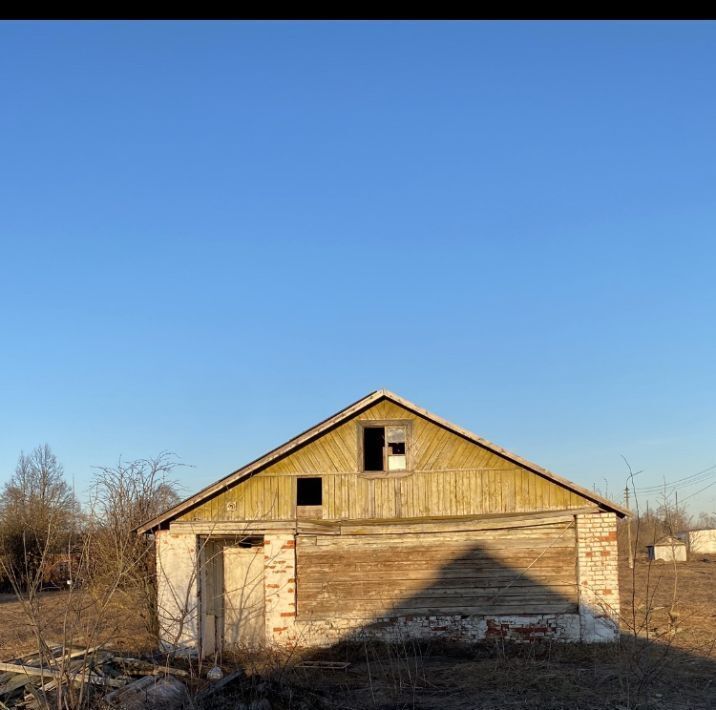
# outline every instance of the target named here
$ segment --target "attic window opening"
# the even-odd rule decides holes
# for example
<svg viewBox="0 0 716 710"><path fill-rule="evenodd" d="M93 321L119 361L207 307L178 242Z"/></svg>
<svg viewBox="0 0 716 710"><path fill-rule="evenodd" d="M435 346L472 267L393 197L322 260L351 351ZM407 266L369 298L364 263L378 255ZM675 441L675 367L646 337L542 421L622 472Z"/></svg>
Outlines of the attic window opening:
<svg viewBox="0 0 716 710"><path fill-rule="evenodd" d="M383 471L383 455L385 439L385 427L366 427L364 430L364 471Z"/></svg>
<svg viewBox="0 0 716 710"><path fill-rule="evenodd" d="M322 506L322 478L318 477L297 478L297 498L296 502L297 506Z"/></svg>
<svg viewBox="0 0 716 710"><path fill-rule="evenodd" d="M363 470L384 472L403 471L407 469L406 445L407 437L407 426L365 426L363 430Z"/></svg>

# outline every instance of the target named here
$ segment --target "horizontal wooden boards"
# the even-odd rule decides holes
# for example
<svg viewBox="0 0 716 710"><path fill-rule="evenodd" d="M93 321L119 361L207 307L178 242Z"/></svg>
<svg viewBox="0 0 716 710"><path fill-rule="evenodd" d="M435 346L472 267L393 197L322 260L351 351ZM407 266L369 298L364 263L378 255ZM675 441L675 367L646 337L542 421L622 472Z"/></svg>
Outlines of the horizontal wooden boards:
<svg viewBox="0 0 716 710"><path fill-rule="evenodd" d="M474 606L461 605L450 606L443 602L433 607L423 605L391 607L387 606L378 611L374 605L362 606L355 604L348 608L339 611L332 607L319 607L303 610L298 617L301 621L308 622L312 620L329 620L333 618L350 619L363 619L367 623L383 618L391 618L401 616L451 616L455 615L474 616L554 614L577 614L577 604L564 601L521 601L516 604L503 604L498 601L489 605L485 604Z"/></svg>
<svg viewBox="0 0 716 710"><path fill-rule="evenodd" d="M577 609L576 547L574 521L559 521L527 528L426 534L410 533L399 535L343 535L303 540L299 534L297 548L297 609L299 618L359 617L364 618L403 615L535 613L572 613Z"/></svg>
<svg viewBox="0 0 716 710"><path fill-rule="evenodd" d="M431 533L462 532L516 529L514 528L533 528L540 525L549 525L559 522L571 523L575 514L597 512L597 507L589 506L584 508L534 512L513 512L501 514L488 514L457 517L450 516L415 518L405 518L395 521L368 520L364 522L356 521L343 521L339 523L342 534L347 535L382 534Z"/></svg>
<svg viewBox="0 0 716 710"><path fill-rule="evenodd" d="M489 588L516 584L520 586L547 584L574 584L574 573L565 569L564 564L545 566L540 566L539 572L531 569L528 576L521 576L519 571L507 570L503 567L496 566L491 568L482 565L477 570L474 565L452 566L438 570L434 564L426 562L414 567L406 564L402 566L392 565L388 568L384 564L364 565L345 569L339 581L330 582L331 586L337 589L343 584L371 584L365 580L378 579L381 584L387 581L405 582L407 584L414 580L425 586L433 585L437 582L450 586L460 585ZM301 582L306 590L315 585L323 586L327 584L326 575L331 571L328 565L318 565L302 571Z"/></svg>
<svg viewBox="0 0 716 710"><path fill-rule="evenodd" d="M365 535L383 535L385 541L390 541L390 536L406 542L412 534L414 539L421 539L427 534L437 533L462 535L466 533L481 532L483 541L489 539L492 532L503 539L509 530L511 540L519 539L521 527L536 531L540 526L572 522L578 512L596 512L592 507L571 511L553 511L534 513L505 514L456 518L447 517L397 520L388 522L377 519L362 521L330 521L311 519L208 521L175 521L170 524L170 530L218 537L268 533L287 533L314 536L318 535L318 541L311 544L327 545L331 536L343 535L345 544L351 544L351 539L365 540Z"/></svg>

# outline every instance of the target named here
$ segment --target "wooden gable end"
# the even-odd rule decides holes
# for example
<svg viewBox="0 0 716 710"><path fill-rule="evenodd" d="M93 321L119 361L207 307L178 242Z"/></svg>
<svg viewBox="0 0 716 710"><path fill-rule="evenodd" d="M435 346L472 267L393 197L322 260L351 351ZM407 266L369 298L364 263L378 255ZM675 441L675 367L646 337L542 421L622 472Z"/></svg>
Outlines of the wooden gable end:
<svg viewBox="0 0 716 710"><path fill-rule="evenodd" d="M303 476L321 476L323 489L322 506L314 515L325 520L356 520L434 517L529 512L583 508L594 503L577 493L455 433L389 400L382 400L286 456L178 517L178 521L289 520L296 517L296 478ZM359 422L406 420L410 423L409 470L403 473L369 477L361 472Z"/></svg>

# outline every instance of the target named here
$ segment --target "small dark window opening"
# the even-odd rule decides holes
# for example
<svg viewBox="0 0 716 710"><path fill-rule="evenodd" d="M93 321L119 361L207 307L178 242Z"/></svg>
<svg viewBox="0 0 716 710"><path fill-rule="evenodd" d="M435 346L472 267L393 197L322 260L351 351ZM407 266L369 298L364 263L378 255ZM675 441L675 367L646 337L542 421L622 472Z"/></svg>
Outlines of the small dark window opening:
<svg viewBox="0 0 716 710"><path fill-rule="evenodd" d="M310 478L297 478L297 506L318 506L322 505L322 478L318 477Z"/></svg>
<svg viewBox="0 0 716 710"><path fill-rule="evenodd" d="M363 451L364 455L364 471L384 471L384 464L383 454L385 443L385 431L384 427L364 427Z"/></svg>

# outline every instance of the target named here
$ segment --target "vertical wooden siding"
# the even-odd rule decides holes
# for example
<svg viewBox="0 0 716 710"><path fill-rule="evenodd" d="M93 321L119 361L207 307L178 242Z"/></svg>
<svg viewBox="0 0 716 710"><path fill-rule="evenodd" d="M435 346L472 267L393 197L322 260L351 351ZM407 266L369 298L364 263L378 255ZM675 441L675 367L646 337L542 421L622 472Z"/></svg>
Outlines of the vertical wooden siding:
<svg viewBox="0 0 716 710"><path fill-rule="evenodd" d="M323 477L323 519L329 520L437 516L451 516L567 509L585 506L589 502L581 496L411 413L393 402L383 401L245 481L222 493L179 518L183 520L229 520L289 519L295 516L295 478L302 475L314 475ZM410 419L412 424L411 448L412 472L404 477L366 478L358 472L358 433L356 421Z"/></svg>

